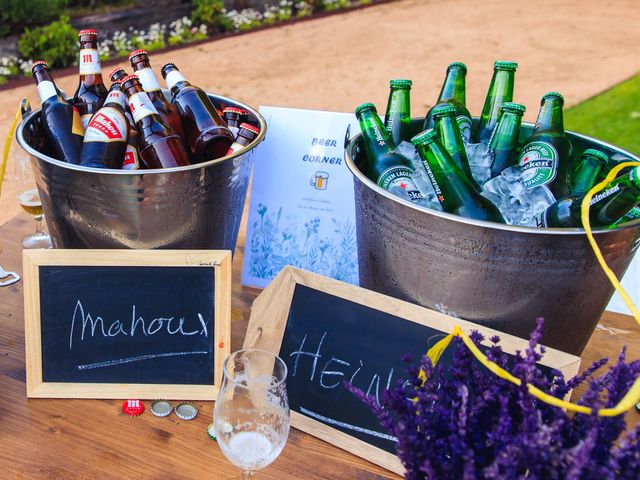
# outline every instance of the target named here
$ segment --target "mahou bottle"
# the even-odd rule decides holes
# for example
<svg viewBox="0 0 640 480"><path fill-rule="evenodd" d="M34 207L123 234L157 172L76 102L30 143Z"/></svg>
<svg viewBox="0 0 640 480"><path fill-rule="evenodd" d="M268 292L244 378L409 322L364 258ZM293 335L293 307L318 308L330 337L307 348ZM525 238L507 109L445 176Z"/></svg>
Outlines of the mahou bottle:
<svg viewBox="0 0 640 480"><path fill-rule="evenodd" d="M129 124L129 133L127 143L127 147L122 167L122 169L129 170L136 170L144 167L141 165L138 148L139 142L139 134L134 120L131 114L129 106L127 101L124 101L125 115ZM109 73L109 78L112 82L121 84L121 80L128 76L122 67L116 67ZM122 95L126 98L126 95Z"/></svg>
<svg viewBox="0 0 640 480"><path fill-rule="evenodd" d="M124 96L118 83L113 83L103 107L91 118L85 134L81 158L81 165L85 167L118 169L122 167L127 144L129 126L125 114L125 105Z"/></svg>
<svg viewBox="0 0 640 480"><path fill-rule="evenodd" d="M238 151L251 143L256 137L259 134L260 130L259 128L247 123L242 123L239 127L239 131L235 141L228 150L227 155L230 155Z"/></svg>
<svg viewBox="0 0 640 480"><path fill-rule="evenodd" d="M136 74L143 89L147 94L157 112L166 124L178 133L181 137L185 138L184 131L178 111L166 98L163 93L157 78L151 67L148 53L144 50L135 50L130 54L129 59L135 74Z"/></svg>
<svg viewBox="0 0 640 480"><path fill-rule="evenodd" d="M135 74L123 78L122 85L127 97L132 114L140 135L139 145L138 147L143 164L148 168L168 168L189 165L188 154L180 136L163 121Z"/></svg>
<svg viewBox="0 0 640 480"><path fill-rule="evenodd" d="M82 30L78 33L80 46L79 61L79 83L73 99L73 103L80 113L84 127L86 128L92 115L98 111L102 106L107 96L108 92L104 84L101 72L101 66L98 53L97 44L97 34L96 30L87 29L89 30Z"/></svg>
<svg viewBox="0 0 640 480"><path fill-rule="evenodd" d="M45 134L55 156L59 160L74 164L79 164L81 155L84 130L78 110L61 95L56 87L47 63L43 61L36 61L32 67L32 72L42 104L41 121Z"/></svg>
<svg viewBox="0 0 640 480"><path fill-rule="evenodd" d="M161 73L167 84L172 94L172 104L176 106L186 133L187 144L195 157L201 162L225 156L234 141L234 137L224 121L220 116L207 94L201 89L189 83L173 63L167 63L161 69Z"/></svg>

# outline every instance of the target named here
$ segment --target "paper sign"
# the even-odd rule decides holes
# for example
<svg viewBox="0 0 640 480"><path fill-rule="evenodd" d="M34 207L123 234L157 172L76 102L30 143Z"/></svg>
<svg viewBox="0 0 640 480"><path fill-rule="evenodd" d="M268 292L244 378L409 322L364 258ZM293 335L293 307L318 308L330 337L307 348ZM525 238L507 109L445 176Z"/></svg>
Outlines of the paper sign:
<svg viewBox="0 0 640 480"><path fill-rule="evenodd" d="M621 283L629 295L636 306L640 307L640 256L636 255L630 264L625 274L622 279ZM615 292L606 310L629 315L631 314L629 310L618 293Z"/></svg>
<svg viewBox="0 0 640 480"><path fill-rule="evenodd" d="M358 284L358 271L353 178L344 161L345 134L349 126L351 137L359 132L358 122L353 114L272 107L260 107L260 111L267 121L268 133L264 141L256 150L242 278L242 285L265 288L284 266L289 265L354 284Z"/></svg>

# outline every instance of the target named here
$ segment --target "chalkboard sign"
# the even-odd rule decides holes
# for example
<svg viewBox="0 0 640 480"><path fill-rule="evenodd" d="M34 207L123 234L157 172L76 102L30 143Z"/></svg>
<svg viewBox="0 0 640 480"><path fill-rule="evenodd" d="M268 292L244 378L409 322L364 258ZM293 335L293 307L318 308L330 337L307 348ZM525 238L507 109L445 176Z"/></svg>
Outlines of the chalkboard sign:
<svg viewBox="0 0 640 480"><path fill-rule="evenodd" d="M495 334L500 335L503 349L512 354L527 347L524 340L376 293L288 266L255 301L244 346L265 349L277 353L286 362L289 372L287 384L293 426L321 438L402 475L403 469L395 454L395 439L383 430L376 418L362 402L344 388L343 381L348 381L371 395L379 396L385 388L404 378L406 365L400 359L408 352L418 359L435 343L450 333L454 325L459 325L464 331L479 330L488 338ZM569 376L577 374L580 358L548 348L542 366L557 368ZM452 360L452 347L446 350L440 361L446 365Z"/></svg>
<svg viewBox="0 0 640 480"><path fill-rule="evenodd" d="M27 395L34 397L214 399L220 382L222 361L229 351L230 293L230 252L202 251L158 251L45 250L24 252L25 288L25 327L27 363Z"/></svg>

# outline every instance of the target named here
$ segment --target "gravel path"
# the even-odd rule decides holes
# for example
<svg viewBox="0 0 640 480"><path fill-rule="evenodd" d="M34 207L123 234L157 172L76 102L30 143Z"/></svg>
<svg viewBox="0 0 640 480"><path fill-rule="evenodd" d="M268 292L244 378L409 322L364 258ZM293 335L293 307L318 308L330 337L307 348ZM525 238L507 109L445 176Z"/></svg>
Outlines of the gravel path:
<svg viewBox="0 0 640 480"><path fill-rule="evenodd" d="M524 118L534 121L540 96L551 89L564 93L568 105L575 104L629 77L640 70L637 47L640 43L640 18L637 13L637 0L580 0L521 2L510 0L404 0L367 9L253 33L151 56L155 71L166 61L175 61L189 80L205 89L234 97L253 105L273 105L349 112L363 101L372 101L384 110L390 78L413 78L412 105L414 116L422 115L437 96L447 64L458 59L470 67L467 80L468 104L471 113L479 114L490 78L494 59L518 60L515 100L526 104L529 109ZM0 138L3 142L20 97L26 96L38 105L34 85L0 92ZM19 211L9 177L0 200L0 225ZM75 90L77 77L73 75L54 79L67 93Z"/></svg>

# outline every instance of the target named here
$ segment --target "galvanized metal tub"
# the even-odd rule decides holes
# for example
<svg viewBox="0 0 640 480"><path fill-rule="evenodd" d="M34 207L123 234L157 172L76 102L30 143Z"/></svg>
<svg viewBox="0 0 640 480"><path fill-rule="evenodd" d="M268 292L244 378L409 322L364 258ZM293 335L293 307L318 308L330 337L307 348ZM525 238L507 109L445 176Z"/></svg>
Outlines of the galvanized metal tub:
<svg viewBox="0 0 640 480"><path fill-rule="evenodd" d="M24 118L16 133L18 143L30 156L49 231L55 248L121 248L144 249L168 248L181 249L235 249L236 242L252 166L252 151L265 137L266 123L261 115L251 107L230 98L209 94L215 105L240 107L250 112L250 120L260 125L260 132L254 141L243 149L230 156L184 167L133 171L119 170L98 170L69 164L52 158L34 149L26 139L25 131L36 127L40 109L34 111Z"/></svg>
<svg viewBox="0 0 640 480"><path fill-rule="evenodd" d="M367 161L359 133L345 147L346 162L354 177L360 282L363 287L430 308L446 308L461 317L526 339L534 326L537 317L544 317L545 324L542 342L549 346L577 355L582 352L613 293L613 288L603 273L582 229L541 229L512 226L468 219L418 206L390 194L368 179L359 168ZM613 230L597 229L594 233L606 261L619 278L625 272L640 243L640 219ZM568 132L574 146L574 155L579 155L587 148L597 148L610 155L640 162L638 157L616 147L579 134ZM532 124L524 124L521 134L521 141L531 133ZM422 123L422 119L411 122L416 134Z"/></svg>

